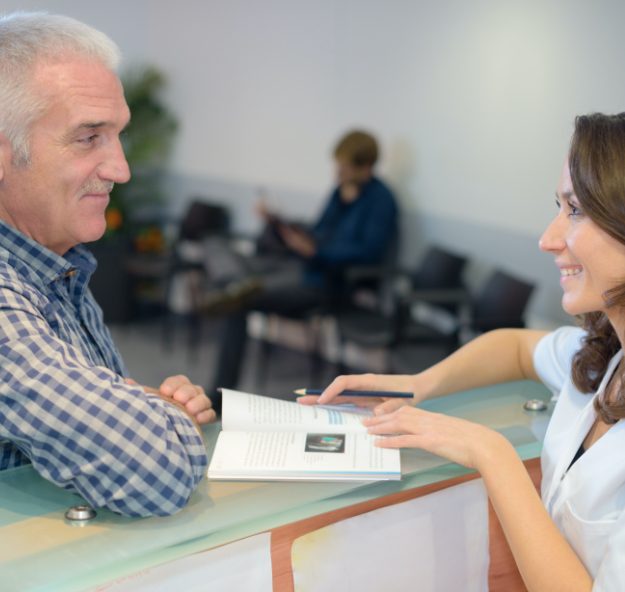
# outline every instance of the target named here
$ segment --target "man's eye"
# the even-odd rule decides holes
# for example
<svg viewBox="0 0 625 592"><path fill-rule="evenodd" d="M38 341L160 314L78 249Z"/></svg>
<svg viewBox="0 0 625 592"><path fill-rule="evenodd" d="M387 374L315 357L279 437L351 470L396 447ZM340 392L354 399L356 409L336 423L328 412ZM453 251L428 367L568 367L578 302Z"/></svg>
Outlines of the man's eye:
<svg viewBox="0 0 625 592"><path fill-rule="evenodd" d="M79 138L77 142L88 145L93 143L100 136L97 134L93 134L91 135Z"/></svg>

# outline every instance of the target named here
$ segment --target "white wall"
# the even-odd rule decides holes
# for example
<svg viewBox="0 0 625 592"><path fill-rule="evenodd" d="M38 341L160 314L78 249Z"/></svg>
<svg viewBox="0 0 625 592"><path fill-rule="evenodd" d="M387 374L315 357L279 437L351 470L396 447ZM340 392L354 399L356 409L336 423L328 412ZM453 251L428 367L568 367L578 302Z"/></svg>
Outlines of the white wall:
<svg viewBox="0 0 625 592"><path fill-rule="evenodd" d="M76 0L3 0L3 10L41 8L76 16L101 28L119 42L129 61L157 62L169 75L172 83L168 98L181 119L181 132L171 168L192 187L231 187L230 196L245 213L257 187L269 187L286 209L307 214L316 211L331 182L330 150L336 136L352 125L364 126L379 134L385 154L382 170L397 188L406 215L405 234L414 233L418 219L420 233L504 267L515 261L512 271L543 281L534 269L519 269L525 260L504 243L510 234L534 249L539 234L554 211L553 193L576 113L599 110L611 112L625 110L625 86L623 75L625 5L617 0L522 0L441 0L437 2L412 0L318 0L314 3L295 0L179 0L111 0L99 3ZM542 295L542 311L553 308ZM439 237L428 236L429 227L436 227ZM557 300L557 288L547 299Z"/></svg>

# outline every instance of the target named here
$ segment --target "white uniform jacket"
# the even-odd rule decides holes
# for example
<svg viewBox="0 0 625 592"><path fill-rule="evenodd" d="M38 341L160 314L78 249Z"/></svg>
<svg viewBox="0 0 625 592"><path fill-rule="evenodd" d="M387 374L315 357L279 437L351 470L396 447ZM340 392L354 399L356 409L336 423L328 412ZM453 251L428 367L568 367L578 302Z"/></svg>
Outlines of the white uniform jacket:
<svg viewBox="0 0 625 592"><path fill-rule="evenodd" d="M612 360L596 394L581 394L571 380L571 363L573 355L580 348L584 330L572 327L564 327L548 335L538 343L534 356L534 365L539 376L558 398L545 438L542 456L542 499L549 513L596 581L593 590L625 591L625 421L620 421L583 454L569 470L572 459L595 421L596 416L593 406L593 398L603 391L623 354L619 352Z"/></svg>

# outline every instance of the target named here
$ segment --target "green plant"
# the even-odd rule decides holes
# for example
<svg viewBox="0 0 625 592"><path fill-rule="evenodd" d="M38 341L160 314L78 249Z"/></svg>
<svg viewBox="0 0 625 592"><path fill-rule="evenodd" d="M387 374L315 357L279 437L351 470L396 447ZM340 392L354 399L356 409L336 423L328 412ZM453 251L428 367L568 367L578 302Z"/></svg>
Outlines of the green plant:
<svg viewBox="0 0 625 592"><path fill-rule="evenodd" d="M107 235L123 233L131 236L135 231L136 213L140 208L163 201L164 197L159 189L161 174L169 156L178 124L176 119L167 107L162 103L160 95L166 84L166 79L163 73L154 66L129 69L122 77L125 95L131 114L131 122L125 131L122 140L125 152L133 176L128 183L115 186L111 194L111 199L107 213Z"/></svg>

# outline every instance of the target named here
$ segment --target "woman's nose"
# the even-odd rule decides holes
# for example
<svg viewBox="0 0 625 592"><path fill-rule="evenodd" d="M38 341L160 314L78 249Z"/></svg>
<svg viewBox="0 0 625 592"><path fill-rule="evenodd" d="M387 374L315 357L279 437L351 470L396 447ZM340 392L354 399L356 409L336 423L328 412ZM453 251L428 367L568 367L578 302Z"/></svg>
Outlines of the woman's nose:
<svg viewBox="0 0 625 592"><path fill-rule="evenodd" d="M564 234L564 224L562 214L558 214L547 227L539 240L539 248L545 252L550 252L559 251L563 249L565 245Z"/></svg>

